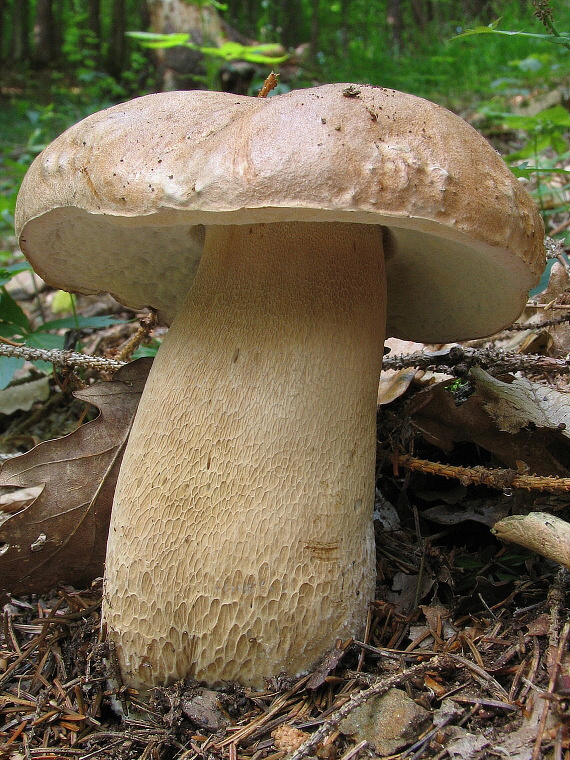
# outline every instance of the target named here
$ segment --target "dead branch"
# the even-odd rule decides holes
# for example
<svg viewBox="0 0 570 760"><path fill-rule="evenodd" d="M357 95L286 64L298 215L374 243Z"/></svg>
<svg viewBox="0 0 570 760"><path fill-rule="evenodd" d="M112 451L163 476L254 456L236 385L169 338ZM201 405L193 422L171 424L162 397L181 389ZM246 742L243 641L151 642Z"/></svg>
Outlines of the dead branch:
<svg viewBox="0 0 570 760"><path fill-rule="evenodd" d="M400 466L411 470L458 480L464 485L484 485L503 491L507 489L517 488L550 492L551 493L570 492L570 478L564 478L553 476L539 476L520 474L513 470L503 469L491 469L483 467L464 467L438 463L417 458L409 455L395 454L393 460L395 471Z"/></svg>
<svg viewBox="0 0 570 760"><path fill-rule="evenodd" d="M152 331L157 323L157 312L154 310L150 310L149 314L139 320L140 325L136 332L126 342L118 351L114 357L115 361L126 362L130 360L134 352L140 345L148 340Z"/></svg>
<svg viewBox="0 0 570 760"><path fill-rule="evenodd" d="M16 357L24 359L28 361L45 361L62 366L71 366L114 371L119 369L126 364L126 362L83 354L77 352L54 349L49 350L34 348L27 346L16 346L0 343L0 356Z"/></svg>
<svg viewBox="0 0 570 760"><path fill-rule="evenodd" d="M570 373L570 360L550 358L541 355L521 354L493 349L476 349L457 345L437 351L426 351L385 357L383 361L383 370L398 370L407 367L414 367L425 370L448 371L455 368L457 374L466 375L471 366L479 366L492 371L492 374L525 370L536 372L549 372L563 374Z"/></svg>
<svg viewBox="0 0 570 760"><path fill-rule="evenodd" d="M536 323L528 323L524 324L516 323L507 328L504 329L503 332L516 331L522 331L535 330L553 326L556 326L570 321L570 305L565 307L569 309L569 313L560 317L555 318Z"/></svg>

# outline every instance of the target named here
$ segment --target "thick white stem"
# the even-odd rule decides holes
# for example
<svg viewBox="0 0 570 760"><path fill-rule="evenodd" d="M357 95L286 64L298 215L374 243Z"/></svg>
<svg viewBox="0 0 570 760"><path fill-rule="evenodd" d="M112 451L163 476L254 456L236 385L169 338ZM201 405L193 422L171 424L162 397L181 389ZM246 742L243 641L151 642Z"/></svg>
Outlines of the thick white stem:
<svg viewBox="0 0 570 760"><path fill-rule="evenodd" d="M124 459L115 499L108 549L103 613L127 683L142 688L188 675L211 683L231 679L256 688L281 671L293 676L310 668L338 639L361 633L375 580L372 508L374 489L376 395L384 341L385 291L381 229L363 224L279 224L209 228L200 269L186 301L164 340L145 388Z"/></svg>

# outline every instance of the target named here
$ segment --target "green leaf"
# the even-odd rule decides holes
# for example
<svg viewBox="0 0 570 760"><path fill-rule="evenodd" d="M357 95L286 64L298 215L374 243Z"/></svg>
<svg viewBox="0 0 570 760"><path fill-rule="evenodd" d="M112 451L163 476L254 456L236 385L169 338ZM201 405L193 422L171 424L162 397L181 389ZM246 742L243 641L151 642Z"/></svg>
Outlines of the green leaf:
<svg viewBox="0 0 570 760"><path fill-rule="evenodd" d="M491 34L515 37L520 37L536 39L566 46L570 45L570 34L566 33L562 33L558 36L550 34L538 33L532 33L508 30L500 30L495 27L499 20L488 26L484 26L473 28L451 38L456 39L482 34Z"/></svg>
<svg viewBox="0 0 570 760"><path fill-rule="evenodd" d="M127 32L128 36L136 40L145 47L154 49L169 48L177 46L182 46L198 51L207 56L218 58L228 61L241 60L259 64L276 65L288 59L288 55L275 55L277 49L275 45L271 43L247 46L236 42L228 42L218 47L203 47L192 43L189 34L176 33L170 34L160 34L148 32Z"/></svg>
<svg viewBox="0 0 570 760"><path fill-rule="evenodd" d="M0 322L0 336L4 338L15 340L21 343L23 330L21 328L4 322Z"/></svg>
<svg viewBox="0 0 570 760"><path fill-rule="evenodd" d="M48 374L52 373L53 369L53 364L45 361L38 360L31 362L36 368L40 372L44 374Z"/></svg>
<svg viewBox="0 0 570 760"><path fill-rule="evenodd" d="M80 329L85 328L98 329L121 323L124 320L121 320L107 316L95 316L91 317L75 316L69 316L69 317L53 320L45 323L37 327L35 332L43 332L51 330L70 329Z"/></svg>
<svg viewBox="0 0 570 760"><path fill-rule="evenodd" d="M147 32L138 32L126 32L126 35L140 42L144 47L153 48L168 48L178 46L185 46L190 40L190 34L182 33L162 34Z"/></svg>
<svg viewBox="0 0 570 760"><path fill-rule="evenodd" d="M527 158L531 158L535 156L539 153L553 145L553 135L548 133L546 134L537 136L536 138L530 141L518 151L515 152L505 157L506 162L515 161Z"/></svg>
<svg viewBox="0 0 570 760"><path fill-rule="evenodd" d="M53 314L63 314L71 312L75 312L75 295L63 290L57 290L54 295L51 301L50 307Z"/></svg>
<svg viewBox="0 0 570 760"><path fill-rule="evenodd" d="M570 128L570 114L562 105L557 105L546 109L534 115L522 115L505 112L496 112L489 109L481 109L481 112L488 118L505 123L510 127L514 129L522 129L528 131L549 125L559 127Z"/></svg>
<svg viewBox="0 0 570 760"><path fill-rule="evenodd" d="M45 350L58 349L63 349L65 341L64 336L50 333L43 333L38 331L27 334L25 338L25 344L31 347L45 349Z"/></svg>
<svg viewBox="0 0 570 760"><path fill-rule="evenodd" d="M28 318L21 308L7 292L4 288L0 292L0 322L6 323L20 327L26 333L31 331L31 325Z"/></svg>
<svg viewBox="0 0 570 760"><path fill-rule="evenodd" d="M277 56L268 55L272 50L275 51L275 46L271 44L252 46L245 46L235 42L228 42L218 48L197 48L204 54L222 58L227 61L238 60L261 64L274 65L284 62L288 57L288 55Z"/></svg>
<svg viewBox="0 0 570 760"><path fill-rule="evenodd" d="M15 264L10 265L6 267L0 267L0 287L4 286L8 282L17 274L23 271L32 270L31 265L27 262L23 261Z"/></svg>
<svg viewBox="0 0 570 760"><path fill-rule="evenodd" d="M6 388L11 382L16 371L20 369L24 364L24 359L16 357L0 357L0 389Z"/></svg>
<svg viewBox="0 0 570 760"><path fill-rule="evenodd" d="M133 353L131 360L146 357L152 357L156 356L158 350L161 344L161 342L153 338L148 344L139 346Z"/></svg>
<svg viewBox="0 0 570 760"><path fill-rule="evenodd" d="M517 177L530 177L536 174L566 174L570 175L570 170L560 169L545 169L528 165L528 161L510 167L513 174Z"/></svg>

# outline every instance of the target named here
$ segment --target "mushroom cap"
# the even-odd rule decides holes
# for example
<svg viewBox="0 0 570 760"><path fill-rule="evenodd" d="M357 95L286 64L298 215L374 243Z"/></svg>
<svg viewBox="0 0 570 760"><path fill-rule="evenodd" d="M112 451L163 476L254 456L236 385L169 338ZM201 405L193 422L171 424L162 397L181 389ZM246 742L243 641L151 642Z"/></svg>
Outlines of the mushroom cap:
<svg viewBox="0 0 570 760"><path fill-rule="evenodd" d="M379 87L332 84L264 99L207 91L168 92L144 96L91 115L62 134L35 159L22 184L16 208L16 227L22 249L36 271L53 287L83 293L109 292L130 308L153 307L167 324L173 319L195 275L207 226L299 221L377 224L383 226L388 288L387 335L428 342L458 340L490 334L516 320L544 267L543 225L533 201L485 139L458 116L422 98Z"/></svg>

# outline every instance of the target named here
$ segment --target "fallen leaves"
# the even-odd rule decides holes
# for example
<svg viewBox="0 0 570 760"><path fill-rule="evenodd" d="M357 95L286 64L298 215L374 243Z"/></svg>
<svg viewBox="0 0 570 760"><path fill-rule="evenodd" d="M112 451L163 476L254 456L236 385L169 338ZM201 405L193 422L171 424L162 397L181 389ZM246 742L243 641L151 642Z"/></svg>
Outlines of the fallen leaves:
<svg viewBox="0 0 570 760"><path fill-rule="evenodd" d="M30 505L8 518L0 528L0 594L37 593L52 588L61 582L79 585L87 583L102 574L113 494L125 445L151 363L150 359L142 359L119 370L112 381L99 383L74 394L79 398L98 407L101 413L95 420L80 427L68 436L40 444L26 454L7 461L0 472L0 486L42 487L42 491Z"/></svg>
<svg viewBox="0 0 570 760"><path fill-rule="evenodd" d="M569 477L570 447L563 425L568 413L568 395L524 379L507 382L493 378L480 368L473 368L471 372L474 382L473 393L457 401L452 381L441 383L416 394L409 405L408 412L412 423L423 435L427 441L446 452L450 452L456 443L464 441L474 443L492 453L504 466L518 472L522 462L530 473L545 476ZM510 432L503 428L508 424Z"/></svg>

